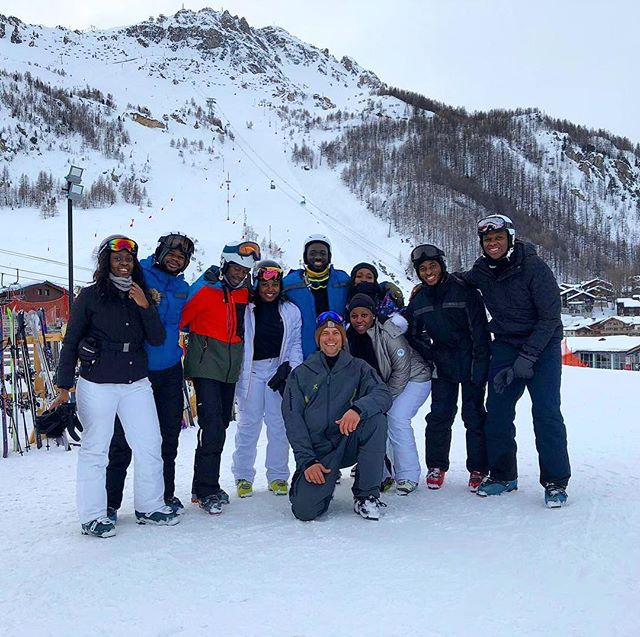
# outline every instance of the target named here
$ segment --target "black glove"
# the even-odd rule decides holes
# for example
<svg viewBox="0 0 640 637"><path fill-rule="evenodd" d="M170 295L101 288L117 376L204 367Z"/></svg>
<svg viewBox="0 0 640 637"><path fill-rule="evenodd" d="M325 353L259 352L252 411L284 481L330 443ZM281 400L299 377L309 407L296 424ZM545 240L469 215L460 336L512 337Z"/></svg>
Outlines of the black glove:
<svg viewBox="0 0 640 637"><path fill-rule="evenodd" d="M514 378L514 372L512 367L508 367L501 370L494 376L493 383L494 389L497 394L502 394L508 385L510 385Z"/></svg>
<svg viewBox="0 0 640 637"><path fill-rule="evenodd" d="M100 352L99 345L95 339L91 337L85 337L78 343L78 357L83 365L88 368L90 368L97 362Z"/></svg>
<svg viewBox="0 0 640 637"><path fill-rule="evenodd" d="M280 393L283 397L288 376L292 369L288 361L281 364L267 384L269 388Z"/></svg>
<svg viewBox="0 0 640 637"><path fill-rule="evenodd" d="M83 428L76 414L76 403L63 403L54 410L50 411L44 411L40 416L36 416L35 421L35 425L39 433L43 434L51 438L57 438L61 436L66 429L71 437L77 442L81 440L76 431L83 431Z"/></svg>
<svg viewBox="0 0 640 637"><path fill-rule="evenodd" d="M81 441L78 432L83 432L83 427L77 416L74 403L73 414L68 418L67 423L67 430L71 438L77 442Z"/></svg>
<svg viewBox="0 0 640 637"><path fill-rule="evenodd" d="M514 363L513 368L514 374L516 378L529 379L533 378L534 373L533 366L536 361L523 354L520 354Z"/></svg>
<svg viewBox="0 0 640 637"><path fill-rule="evenodd" d="M502 394L506 388L515 378L526 379L530 379L534 376L533 366L535 361L520 353L512 366L499 371L495 376L493 381L495 393Z"/></svg>

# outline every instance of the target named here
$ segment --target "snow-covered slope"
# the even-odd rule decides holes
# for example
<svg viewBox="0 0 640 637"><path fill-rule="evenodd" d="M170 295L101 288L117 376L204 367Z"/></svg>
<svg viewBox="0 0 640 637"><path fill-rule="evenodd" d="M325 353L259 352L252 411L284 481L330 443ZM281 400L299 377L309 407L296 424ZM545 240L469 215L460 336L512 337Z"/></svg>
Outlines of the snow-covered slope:
<svg viewBox="0 0 640 637"><path fill-rule="evenodd" d="M442 491L429 491L423 486L405 499L390 493L383 496L388 506L380 523L362 520L351 511L351 478L344 478L327 516L309 524L293 519L287 499L270 495L262 469L266 440L260 441L254 497L245 501L233 497L221 517L213 518L190 506L180 526L169 528L140 527L135 524L130 476L115 539L99 540L80 535L74 501L76 451L34 451L0 461L0 608L3 635L84 635L102 631L112 635L316 636L373 635L377 637L490 635L494 637L530 636L635 637L640 631L638 612L640 562L637 469L640 458L637 442L638 373L565 368L562 394L573 474L567 507L557 511L544 508L531 425L530 405L526 396L518 407L519 492L485 500L467 492L464 462L464 429L459 419L455 422L451 469ZM188 501L196 431L187 429L180 438L176 495ZM235 427L232 422L223 458L221 486L234 493L230 467ZM413 422L421 449L424 408Z"/></svg>

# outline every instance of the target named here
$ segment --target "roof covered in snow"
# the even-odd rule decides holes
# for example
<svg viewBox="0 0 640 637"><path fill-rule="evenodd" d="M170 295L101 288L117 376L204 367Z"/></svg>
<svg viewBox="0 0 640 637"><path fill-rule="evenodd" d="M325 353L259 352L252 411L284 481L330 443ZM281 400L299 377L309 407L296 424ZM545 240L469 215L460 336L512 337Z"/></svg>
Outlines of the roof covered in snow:
<svg viewBox="0 0 640 637"><path fill-rule="evenodd" d="M580 352L628 352L635 349L640 349L640 336L612 335L614 336L594 337L566 337L568 349L573 353Z"/></svg>

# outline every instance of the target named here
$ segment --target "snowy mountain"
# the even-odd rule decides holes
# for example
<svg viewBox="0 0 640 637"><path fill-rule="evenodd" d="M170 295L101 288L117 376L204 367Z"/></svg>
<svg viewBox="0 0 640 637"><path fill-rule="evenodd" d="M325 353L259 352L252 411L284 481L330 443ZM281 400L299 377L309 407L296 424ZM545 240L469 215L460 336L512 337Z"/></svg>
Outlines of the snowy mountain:
<svg viewBox="0 0 640 637"><path fill-rule="evenodd" d="M10 277L17 267L61 282L65 280L66 238L65 202L60 190L70 164L84 167L85 198L75 209L77 279L81 283L89 278L93 248L107 233L127 231L149 252L162 231L183 229L198 239L198 262L189 275L216 261L223 242L243 236L260 239L267 254L297 266L304 236L321 231L334 239L334 262L347 269L359 260L372 260L407 289L407 253L416 240L438 241L447 251L454 266L469 264L478 252L472 220L503 207L512 209L522 236L539 244L560 275L583 280L598 270L620 282L638 266L640 151L625 140L528 113L468 114L384 85L378 77L346 56L340 60L274 26L253 30L243 18L205 9L160 16L126 28L83 32L25 24L15 17L0 17L0 223L11 226L17 252L60 262L56 264L2 252L0 270ZM604 241L599 259L586 251ZM435 159L429 148L443 149ZM509 173L495 157L508 162Z"/></svg>

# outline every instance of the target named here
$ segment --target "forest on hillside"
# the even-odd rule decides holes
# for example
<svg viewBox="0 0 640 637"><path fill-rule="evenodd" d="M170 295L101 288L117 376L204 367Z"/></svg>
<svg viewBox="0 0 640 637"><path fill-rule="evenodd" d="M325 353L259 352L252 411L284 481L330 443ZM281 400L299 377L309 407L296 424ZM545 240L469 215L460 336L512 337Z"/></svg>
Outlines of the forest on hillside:
<svg viewBox="0 0 640 637"><path fill-rule="evenodd" d="M561 280L577 281L600 275L608 279L621 291L629 276L640 273L640 187L636 179L640 165L640 146L633 146L629 140L552 119L532 109L467 114L463 109L454 109L410 92L387 88L382 92L393 95L414 107L412 116L405 119L374 118L344 130L339 139L321 144L321 154L331 167L340 168L344 183L365 202L371 212L384 219L400 234L442 246L453 268L467 267L477 258L479 250L474 221L491 212L511 215L520 237L535 244ZM557 149L551 158L536 134L541 129L553 131ZM579 165L589 177L579 190L568 177L570 165Z"/></svg>

